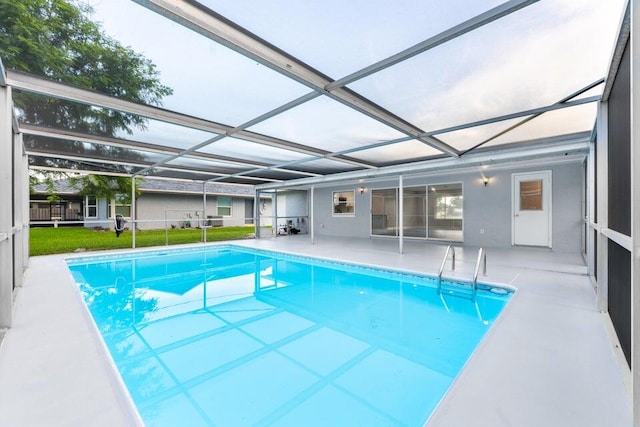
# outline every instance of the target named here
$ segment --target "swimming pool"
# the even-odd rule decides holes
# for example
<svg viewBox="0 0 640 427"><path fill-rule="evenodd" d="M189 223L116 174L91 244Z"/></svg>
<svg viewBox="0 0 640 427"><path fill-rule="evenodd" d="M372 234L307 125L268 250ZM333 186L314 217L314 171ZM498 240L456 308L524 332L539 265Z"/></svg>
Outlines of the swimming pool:
<svg viewBox="0 0 640 427"><path fill-rule="evenodd" d="M100 333L146 426L249 425L421 425L426 421L488 329L509 301L511 294L497 294L482 286L473 299L466 286L449 283L438 293L436 281L432 278L227 245L201 248L67 259L68 265Z"/></svg>

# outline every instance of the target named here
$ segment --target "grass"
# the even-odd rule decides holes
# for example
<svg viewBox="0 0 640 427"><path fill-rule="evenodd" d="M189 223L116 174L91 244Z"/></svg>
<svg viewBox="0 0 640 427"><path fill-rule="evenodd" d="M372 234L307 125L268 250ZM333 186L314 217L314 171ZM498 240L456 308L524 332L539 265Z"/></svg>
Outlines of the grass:
<svg viewBox="0 0 640 427"><path fill-rule="evenodd" d="M30 252L32 256L73 252L79 250L93 251L99 250L132 248L132 234L130 230L126 230L120 237L116 237L115 232L90 229L82 227L61 227L57 228L30 228ZM229 227L211 228L207 230L207 242L244 239L253 236L254 226L239 226L237 227ZM168 229L168 241L169 245L202 242L202 229L181 229ZM165 230L136 230L136 247L160 246L165 245L166 238Z"/></svg>

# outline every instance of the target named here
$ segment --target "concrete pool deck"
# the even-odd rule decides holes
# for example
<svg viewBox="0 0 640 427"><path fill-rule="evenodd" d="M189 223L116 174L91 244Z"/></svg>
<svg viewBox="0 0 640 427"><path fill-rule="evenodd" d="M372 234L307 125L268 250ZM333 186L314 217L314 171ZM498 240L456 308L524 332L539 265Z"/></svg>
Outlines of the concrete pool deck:
<svg viewBox="0 0 640 427"><path fill-rule="evenodd" d="M568 254L533 248L493 249L487 249L487 275L481 281L511 284L519 290L500 318L488 333L430 419L428 426L574 426L631 425L631 411L628 384L630 374L612 340L606 316L597 311L594 291L580 254ZM139 420L127 397L81 300L64 262L69 255L32 257L23 286L16 295L13 325L0 345L0 425L29 426L140 425ZM397 241L390 239L347 239L323 237L310 244L309 236L300 235L265 239L230 242L245 246L435 274L439 268L446 245L406 240L403 254L399 254ZM452 275L447 264L445 275L471 278L478 248L459 246L456 255L456 272Z"/></svg>

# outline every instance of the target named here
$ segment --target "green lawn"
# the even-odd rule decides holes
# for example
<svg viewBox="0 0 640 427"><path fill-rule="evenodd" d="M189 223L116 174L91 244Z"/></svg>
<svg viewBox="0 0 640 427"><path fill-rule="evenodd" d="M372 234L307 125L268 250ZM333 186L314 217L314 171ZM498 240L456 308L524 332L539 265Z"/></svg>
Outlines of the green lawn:
<svg viewBox="0 0 640 427"><path fill-rule="evenodd" d="M114 231L101 231L79 227L61 227L57 228L30 228L30 252L31 256L73 252L79 249L90 251L110 249L131 248L132 244L132 235L130 230L126 230L120 237L116 237ZM229 227L211 228L207 230L207 242L217 241L245 239L253 236L254 226L240 226L238 227ZM194 243L202 241L202 229L168 229L168 241L169 245L188 243ZM165 230L147 230L143 231L136 231L136 247L158 246L165 245Z"/></svg>

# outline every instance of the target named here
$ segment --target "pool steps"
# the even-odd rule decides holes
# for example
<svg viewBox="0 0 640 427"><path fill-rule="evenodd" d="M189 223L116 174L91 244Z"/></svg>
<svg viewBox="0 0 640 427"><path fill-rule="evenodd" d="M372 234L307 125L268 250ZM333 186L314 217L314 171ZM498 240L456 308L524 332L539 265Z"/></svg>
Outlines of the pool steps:
<svg viewBox="0 0 640 427"><path fill-rule="evenodd" d="M481 247L478 252L477 260L475 265L474 274L470 284L473 290L472 296L475 297L477 290L478 285L477 280L480 268L481 262L483 265L483 275L486 276L486 252L484 248L485 247ZM455 248L453 245L449 245L446 250L438 273L438 293L442 293L442 276L444 268L449 257L449 253L451 252L451 262L452 260L451 269L453 271L455 271Z"/></svg>

